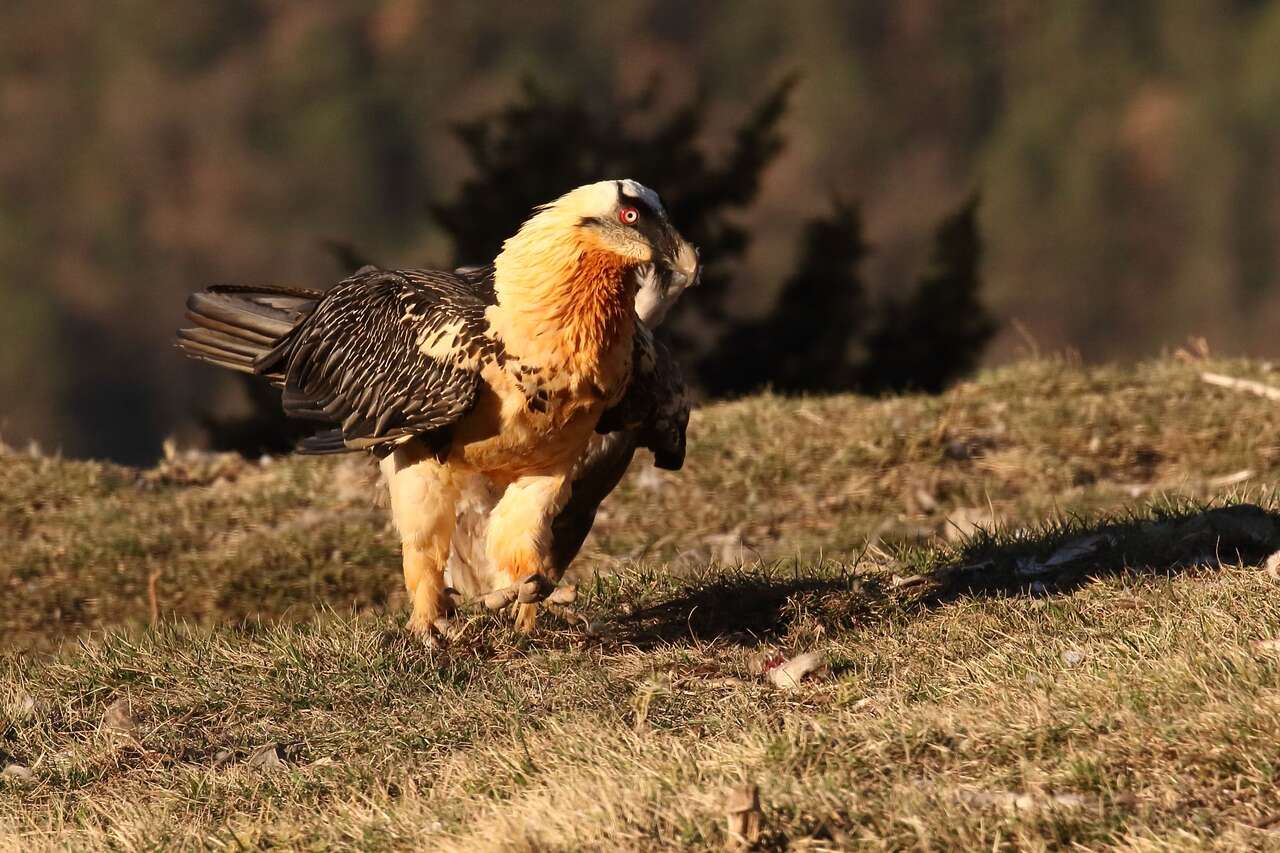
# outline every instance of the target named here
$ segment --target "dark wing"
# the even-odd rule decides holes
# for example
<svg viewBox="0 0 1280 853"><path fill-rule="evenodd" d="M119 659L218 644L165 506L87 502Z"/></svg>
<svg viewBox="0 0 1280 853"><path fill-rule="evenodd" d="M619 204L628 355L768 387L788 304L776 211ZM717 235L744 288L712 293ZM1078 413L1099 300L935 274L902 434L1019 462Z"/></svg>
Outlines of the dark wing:
<svg viewBox="0 0 1280 853"><path fill-rule="evenodd" d="M455 269L454 274L464 281L470 289L474 291L478 297L488 304L496 302L495 289L495 266L491 264L463 266Z"/></svg>
<svg viewBox="0 0 1280 853"><path fill-rule="evenodd" d="M655 367L652 380L653 392L653 406L650 416L640 427L639 443L654 453L656 467L667 470L680 470L683 466L686 454L687 429L691 408L690 400L678 365L667 348L655 340Z"/></svg>
<svg viewBox="0 0 1280 853"><path fill-rule="evenodd" d="M638 433L634 429L610 433L593 442L575 468L570 497L552 522L551 559L557 578L563 575L578 553L592 528L600 505L622 479L628 468L638 445Z"/></svg>
<svg viewBox="0 0 1280 853"><path fill-rule="evenodd" d="M623 398L603 414L595 430L601 434L623 430L636 430L638 445L654 452L656 467L678 471L683 465L686 449L686 433L690 410L690 402L680 369L667 348L641 323L637 322L633 358L633 373Z"/></svg>
<svg viewBox="0 0 1280 853"><path fill-rule="evenodd" d="M283 407L289 416L334 424L334 428L301 442L301 452L323 453L362 449L387 450L408 436L438 434L471 408L479 383L479 371L486 360L502 359L501 346L486 336L484 288L454 273L421 270L389 271L370 269L361 271L327 292L311 312L256 365L260 372L283 372Z"/></svg>
<svg viewBox="0 0 1280 853"><path fill-rule="evenodd" d="M661 469L678 470L683 466L690 406L679 367L665 346L653 338L647 327L638 323L631 381L622 399L602 415L596 431L606 434L602 441L593 442L575 470L570 498L552 523L552 565L561 576L576 556L592 527L600 504L613 490L626 472L637 447L646 447L654 453L654 464Z"/></svg>

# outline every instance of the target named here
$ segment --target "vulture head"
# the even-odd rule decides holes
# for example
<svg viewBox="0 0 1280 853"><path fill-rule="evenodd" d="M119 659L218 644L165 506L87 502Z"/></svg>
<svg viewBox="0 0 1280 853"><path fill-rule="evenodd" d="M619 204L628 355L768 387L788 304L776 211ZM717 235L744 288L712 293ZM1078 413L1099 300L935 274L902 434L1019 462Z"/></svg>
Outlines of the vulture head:
<svg viewBox="0 0 1280 853"><path fill-rule="evenodd" d="M663 290L672 292L671 300L697 279L699 268L698 252L673 227L656 192L632 179L603 181L579 187L538 208L517 233L505 243L497 264L500 271L508 257L517 256L528 266L541 255L548 267L562 264L566 249L574 258L593 257L609 264L634 270L641 285L647 275L655 275Z"/></svg>

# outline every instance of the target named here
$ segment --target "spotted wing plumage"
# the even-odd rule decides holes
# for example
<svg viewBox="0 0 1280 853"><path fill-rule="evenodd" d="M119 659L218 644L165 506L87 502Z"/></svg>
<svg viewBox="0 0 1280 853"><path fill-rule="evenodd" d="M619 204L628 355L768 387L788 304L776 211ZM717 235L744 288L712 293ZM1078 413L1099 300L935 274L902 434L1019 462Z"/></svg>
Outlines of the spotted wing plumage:
<svg viewBox="0 0 1280 853"><path fill-rule="evenodd" d="M624 430L634 430L637 435L637 445L653 451L655 467L678 471L683 465L686 449L686 433L690 410L690 403L679 366L667 348L642 324L637 323L634 341L633 372L625 394L620 401L603 414L597 426L597 432L607 434Z"/></svg>
<svg viewBox="0 0 1280 853"><path fill-rule="evenodd" d="M352 276L325 294L308 317L278 343L262 366L274 360L283 367L283 408L289 416L336 425L299 444L300 452L324 453L366 449L387 450L410 435L441 439L440 433L469 410L475 399L483 360L500 357L499 346L486 336L484 291L452 273L420 270L404 271L367 270Z"/></svg>

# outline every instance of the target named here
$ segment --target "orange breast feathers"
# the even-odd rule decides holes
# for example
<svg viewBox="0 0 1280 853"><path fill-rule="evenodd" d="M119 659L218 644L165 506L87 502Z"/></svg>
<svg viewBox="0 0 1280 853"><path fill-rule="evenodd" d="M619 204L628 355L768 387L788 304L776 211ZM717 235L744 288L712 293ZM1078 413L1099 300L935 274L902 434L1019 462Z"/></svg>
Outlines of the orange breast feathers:
<svg viewBox="0 0 1280 853"><path fill-rule="evenodd" d="M636 261L607 250L561 212L549 208L534 216L506 245L495 261L495 291L497 302L486 315L508 354L527 366L558 375L576 392L611 399L623 393L629 373L635 317L633 308L637 283L633 271Z"/></svg>
<svg viewBox="0 0 1280 853"><path fill-rule="evenodd" d="M454 432L460 460L477 469L514 475L569 467L578 458L603 410L623 395L630 377L635 317L636 261L608 250L589 231L578 227L578 214L544 207L508 241L495 261L495 304L485 312L493 334L500 340L508 357L502 365L494 364L484 370L485 384L474 411Z"/></svg>

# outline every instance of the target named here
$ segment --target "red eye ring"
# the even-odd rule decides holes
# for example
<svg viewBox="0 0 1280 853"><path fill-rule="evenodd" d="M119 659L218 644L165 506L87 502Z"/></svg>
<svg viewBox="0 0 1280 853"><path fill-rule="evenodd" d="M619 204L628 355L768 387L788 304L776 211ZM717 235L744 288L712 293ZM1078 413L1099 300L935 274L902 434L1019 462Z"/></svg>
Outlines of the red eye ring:
<svg viewBox="0 0 1280 853"><path fill-rule="evenodd" d="M639 211L634 207L627 206L620 209L619 214L620 221L628 225L633 225L639 220Z"/></svg>

